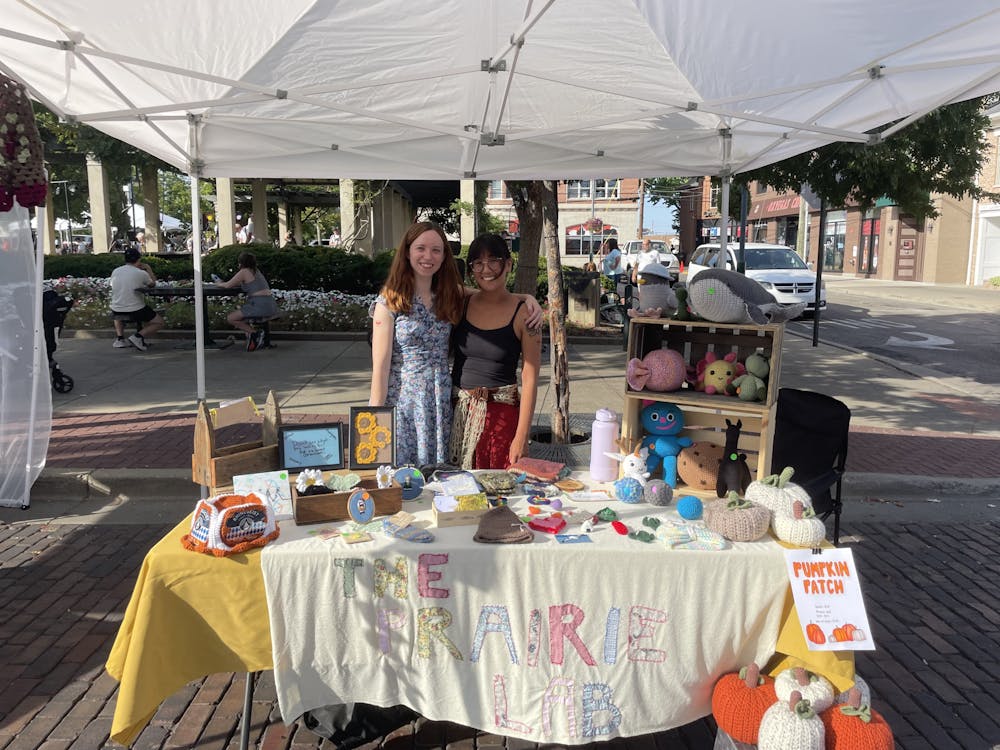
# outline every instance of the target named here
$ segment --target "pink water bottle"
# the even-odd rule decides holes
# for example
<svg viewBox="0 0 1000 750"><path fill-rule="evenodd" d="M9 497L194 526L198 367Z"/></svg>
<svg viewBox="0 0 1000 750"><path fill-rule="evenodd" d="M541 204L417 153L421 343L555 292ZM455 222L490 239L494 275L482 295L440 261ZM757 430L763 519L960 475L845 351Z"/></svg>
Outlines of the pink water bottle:
<svg viewBox="0 0 1000 750"><path fill-rule="evenodd" d="M590 474L592 480L598 482L612 482L618 478L619 470L618 462L613 458L605 454L618 452L618 444L619 424L617 414L609 409L603 408L597 411L595 420L592 424Z"/></svg>

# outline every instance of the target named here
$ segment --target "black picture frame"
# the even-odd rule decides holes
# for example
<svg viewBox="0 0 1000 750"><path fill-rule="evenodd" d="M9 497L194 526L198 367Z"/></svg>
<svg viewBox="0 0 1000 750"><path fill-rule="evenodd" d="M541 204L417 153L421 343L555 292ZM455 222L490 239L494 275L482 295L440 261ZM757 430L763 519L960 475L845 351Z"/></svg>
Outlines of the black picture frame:
<svg viewBox="0 0 1000 750"><path fill-rule="evenodd" d="M344 452L343 423L339 422L287 425L280 425L278 435L279 463L282 468L294 473L309 469L327 470L344 468Z"/></svg>
<svg viewBox="0 0 1000 750"><path fill-rule="evenodd" d="M396 446L395 442L396 424L395 407L377 407L363 406L350 408L348 427L349 441L349 453L348 460L349 468L353 470L362 470L376 468L383 465L396 466ZM382 432L377 435L372 435L374 428L370 429L365 414L370 415L376 427L388 431L388 437ZM372 446L372 453L361 447L366 445ZM385 443L380 446L375 443ZM378 437L377 441L371 438Z"/></svg>

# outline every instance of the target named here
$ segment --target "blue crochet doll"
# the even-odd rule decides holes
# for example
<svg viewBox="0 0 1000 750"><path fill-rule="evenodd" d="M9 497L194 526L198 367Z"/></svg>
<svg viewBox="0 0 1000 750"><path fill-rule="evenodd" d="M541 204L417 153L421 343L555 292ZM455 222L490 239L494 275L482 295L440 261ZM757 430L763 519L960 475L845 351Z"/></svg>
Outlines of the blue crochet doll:
<svg viewBox="0 0 1000 750"><path fill-rule="evenodd" d="M654 403L641 410L641 423L647 434L643 436L641 447L648 449L647 469L652 473L662 464L663 470L663 480L672 487L677 487L677 456L682 448L691 446L693 441L686 437L677 437L684 425L683 413L677 405L666 403Z"/></svg>

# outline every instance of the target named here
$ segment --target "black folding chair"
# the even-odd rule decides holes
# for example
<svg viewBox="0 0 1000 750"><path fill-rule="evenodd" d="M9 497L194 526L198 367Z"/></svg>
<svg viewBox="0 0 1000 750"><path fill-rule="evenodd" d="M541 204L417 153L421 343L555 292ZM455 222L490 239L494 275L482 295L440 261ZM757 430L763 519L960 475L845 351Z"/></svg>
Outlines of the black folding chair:
<svg viewBox="0 0 1000 750"><path fill-rule="evenodd" d="M792 481L801 486L809 494L817 515L824 520L833 514L834 520L833 544L839 544L840 520L842 509L842 482L846 463L851 410L842 402L825 394L789 388L780 388L778 396L772 455L771 472L778 473L787 466L793 467L795 471Z"/></svg>

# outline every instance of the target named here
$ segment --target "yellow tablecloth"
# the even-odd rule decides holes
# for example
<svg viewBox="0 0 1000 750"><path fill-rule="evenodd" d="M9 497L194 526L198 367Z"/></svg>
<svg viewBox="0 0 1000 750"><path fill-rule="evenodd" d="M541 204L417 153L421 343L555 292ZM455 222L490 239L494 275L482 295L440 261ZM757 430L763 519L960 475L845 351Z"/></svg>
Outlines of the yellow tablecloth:
<svg viewBox="0 0 1000 750"><path fill-rule="evenodd" d="M226 558L217 558L184 550L179 540L191 527L187 518L155 545L146 556L122 624L106 665L108 673L121 682L110 737L121 744L131 744L154 714L161 702L188 683L211 673L255 671L273 668L271 638L259 550ZM854 681L854 652L809 652L788 591L775 656L768 665L772 672L790 666L803 666L830 679L839 691L848 688Z"/></svg>

